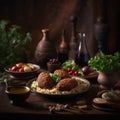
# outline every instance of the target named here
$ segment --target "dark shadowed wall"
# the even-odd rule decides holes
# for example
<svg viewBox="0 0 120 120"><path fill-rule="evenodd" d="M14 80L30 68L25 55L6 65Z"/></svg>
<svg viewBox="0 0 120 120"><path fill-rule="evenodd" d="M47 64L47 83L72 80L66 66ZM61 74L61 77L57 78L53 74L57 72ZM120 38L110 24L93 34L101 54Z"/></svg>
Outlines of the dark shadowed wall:
<svg viewBox="0 0 120 120"><path fill-rule="evenodd" d="M71 27L70 16L74 15L78 17L77 26L77 32L85 32L87 36L87 45L90 55L90 56L94 56L96 54L97 50L97 45L94 36L93 28L95 23L98 16L102 16L104 18L104 22L108 24L109 26L109 32L108 39L104 42L107 42L105 47L108 53L112 53L116 51L120 51L120 46L119 48L120 40L119 41L120 35L119 31L120 23L120 19L119 14L120 16L119 7L119 0L0 0L0 20L3 19L7 19L11 21L11 24L17 24L21 25L24 32L25 32L29 31L32 35L32 42L30 48L31 48L28 52L28 58L34 61L34 57L33 57L35 49L38 43L42 36L42 34L41 30L44 28L49 28L50 30L50 36L52 40L56 45L57 46L61 37L61 33L62 29L66 29L66 38L68 42L70 41L71 33Z"/></svg>

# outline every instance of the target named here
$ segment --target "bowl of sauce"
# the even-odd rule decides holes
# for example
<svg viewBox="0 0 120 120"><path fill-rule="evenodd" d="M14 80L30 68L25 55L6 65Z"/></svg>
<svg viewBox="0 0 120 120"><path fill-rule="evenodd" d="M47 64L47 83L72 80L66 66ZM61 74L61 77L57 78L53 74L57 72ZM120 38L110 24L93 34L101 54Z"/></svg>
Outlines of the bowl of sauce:
<svg viewBox="0 0 120 120"><path fill-rule="evenodd" d="M11 86L7 87L7 89L5 91L5 92L7 95L10 101L10 103L16 104L20 104L24 103L29 96L30 94L30 88L26 86Z"/></svg>

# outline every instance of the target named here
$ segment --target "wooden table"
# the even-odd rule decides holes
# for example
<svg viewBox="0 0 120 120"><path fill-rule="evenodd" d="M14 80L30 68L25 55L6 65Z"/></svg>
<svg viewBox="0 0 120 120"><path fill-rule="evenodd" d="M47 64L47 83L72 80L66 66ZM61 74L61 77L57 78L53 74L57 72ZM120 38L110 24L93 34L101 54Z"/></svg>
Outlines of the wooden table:
<svg viewBox="0 0 120 120"><path fill-rule="evenodd" d="M39 119L44 120L44 119L51 120L56 120L63 119L67 120L68 119L73 120L90 119L94 120L95 119L99 120L104 119L106 118L110 120L115 118L120 117L120 112L106 111L95 109L92 105L92 100L100 89L96 79L92 80L89 80L91 84L91 86L90 90L85 93L81 95L76 96L71 98L63 99L54 99L46 98L37 94L33 93L31 93L29 98L27 100L23 105L14 105L10 104L10 102L7 96L4 91L5 89L5 87L2 83L0 86L0 120L3 119L8 119L12 120L17 119L17 120L22 119L26 120L25 119L29 120L33 119L35 120L39 118ZM73 109L69 111L58 111L52 112L48 109L49 108L44 106L48 105L49 106L51 104L66 104L74 106L79 102L81 102L84 101L87 106L86 108L82 109Z"/></svg>

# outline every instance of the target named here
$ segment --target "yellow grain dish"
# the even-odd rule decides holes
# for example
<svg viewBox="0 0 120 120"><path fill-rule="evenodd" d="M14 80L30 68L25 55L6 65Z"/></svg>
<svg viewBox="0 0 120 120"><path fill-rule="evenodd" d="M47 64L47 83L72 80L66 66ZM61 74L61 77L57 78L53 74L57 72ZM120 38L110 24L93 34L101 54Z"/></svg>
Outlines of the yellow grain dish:
<svg viewBox="0 0 120 120"><path fill-rule="evenodd" d="M31 89L36 92L39 93L53 95L60 95L75 94L82 93L86 91L90 88L90 84L89 81L88 81L85 79L78 77L73 77L77 80L78 84L75 88L74 88L69 91L63 91L57 90L55 86L53 88L49 89L45 89L38 87L38 82L37 81L33 81L31 85Z"/></svg>

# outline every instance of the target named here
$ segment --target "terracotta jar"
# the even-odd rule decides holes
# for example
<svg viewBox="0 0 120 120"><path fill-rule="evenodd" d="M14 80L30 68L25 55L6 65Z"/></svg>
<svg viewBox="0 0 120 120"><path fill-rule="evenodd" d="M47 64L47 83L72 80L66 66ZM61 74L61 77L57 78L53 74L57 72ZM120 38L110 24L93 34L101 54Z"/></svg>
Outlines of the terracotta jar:
<svg viewBox="0 0 120 120"><path fill-rule="evenodd" d="M49 29L42 29L43 37L42 38L38 44L35 51L35 57L37 64L38 64L43 68L47 68L47 64L48 60L52 58L56 58L57 57L57 53L54 43L50 40L49 35Z"/></svg>
<svg viewBox="0 0 120 120"><path fill-rule="evenodd" d="M111 73L99 72L98 79L97 78L99 85L100 83L100 88L105 89L110 89L114 87L116 85L114 84L118 84L117 83L120 79L120 73L116 73L116 72Z"/></svg>
<svg viewBox="0 0 120 120"><path fill-rule="evenodd" d="M65 30L62 31L61 39L60 43L58 47L58 58L61 63L65 62L67 59L68 61L68 59L69 45L68 45L65 34Z"/></svg>

